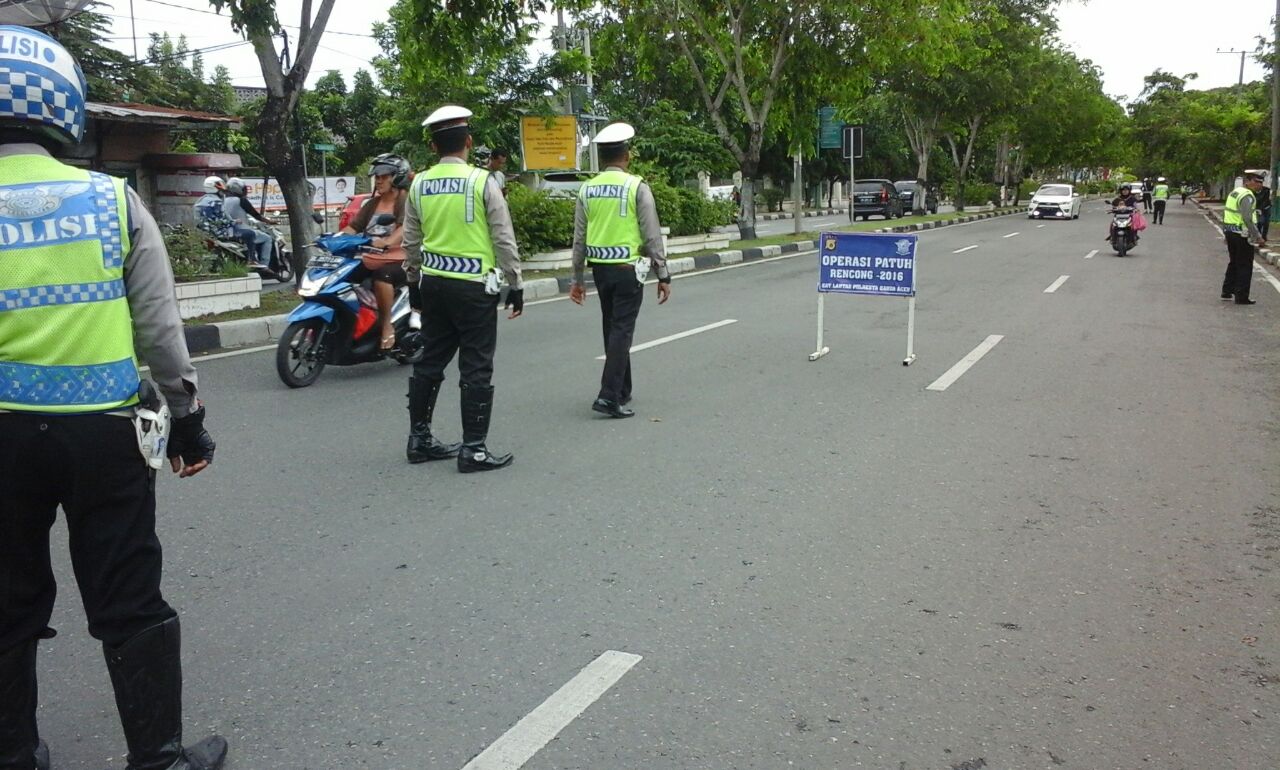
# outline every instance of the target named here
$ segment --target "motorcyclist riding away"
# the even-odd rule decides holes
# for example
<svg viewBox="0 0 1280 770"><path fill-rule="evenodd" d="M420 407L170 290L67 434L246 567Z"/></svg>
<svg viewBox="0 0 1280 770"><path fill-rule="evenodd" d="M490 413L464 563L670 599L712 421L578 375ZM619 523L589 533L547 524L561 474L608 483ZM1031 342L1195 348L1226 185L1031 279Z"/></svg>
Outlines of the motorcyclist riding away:
<svg viewBox="0 0 1280 770"><path fill-rule="evenodd" d="M206 177L203 182L204 195L193 206L194 219L197 229L215 238L225 239L234 237L233 223L223 210L223 193L225 189L225 183L220 177L211 175Z"/></svg>
<svg viewBox="0 0 1280 770"><path fill-rule="evenodd" d="M261 267L267 267L271 261L272 239L268 234L250 226L250 209L259 221L266 222L253 208L244 195L245 190L243 181L234 177L226 184L227 194L223 201L224 212L234 223L234 234L243 241L248 249L249 261Z"/></svg>
<svg viewBox="0 0 1280 770"><path fill-rule="evenodd" d="M395 346L396 339L391 313L397 288L408 284L403 265L405 253L401 247L407 191L410 185L411 168L407 160L397 155L385 153L372 160L368 173L373 179L373 193L342 232L350 234L364 233L377 215L388 214L395 216L395 225L388 235L374 237L371 246L384 251L363 254L363 265L352 274L352 281L362 281L371 275L381 322L381 349L388 350Z"/></svg>

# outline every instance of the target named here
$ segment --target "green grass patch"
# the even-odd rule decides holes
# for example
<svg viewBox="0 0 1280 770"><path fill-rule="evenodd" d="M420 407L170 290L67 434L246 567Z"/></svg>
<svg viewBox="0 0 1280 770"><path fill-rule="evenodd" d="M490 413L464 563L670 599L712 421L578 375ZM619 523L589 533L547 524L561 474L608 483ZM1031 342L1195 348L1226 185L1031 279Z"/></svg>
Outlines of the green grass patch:
<svg viewBox="0 0 1280 770"><path fill-rule="evenodd" d="M292 289L278 290L261 293L261 306L257 308L250 308L222 313L204 315L184 320L185 325L198 325L235 320L264 317L283 314L289 312L300 303L300 299Z"/></svg>

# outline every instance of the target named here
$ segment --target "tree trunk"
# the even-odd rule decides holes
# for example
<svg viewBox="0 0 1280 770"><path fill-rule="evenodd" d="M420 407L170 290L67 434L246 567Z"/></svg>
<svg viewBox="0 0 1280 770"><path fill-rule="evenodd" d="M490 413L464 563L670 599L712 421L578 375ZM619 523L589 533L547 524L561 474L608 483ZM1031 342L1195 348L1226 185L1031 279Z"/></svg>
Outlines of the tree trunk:
<svg viewBox="0 0 1280 770"><path fill-rule="evenodd" d="M269 172L277 179L284 196L289 217L295 283L299 284L309 257L309 247L319 235L318 227L311 217L313 210L313 199L300 163L297 160L297 149L288 130L287 104L282 100L274 103L269 99L258 125L258 138L263 150L264 160Z"/></svg>
<svg viewBox="0 0 1280 770"><path fill-rule="evenodd" d="M752 176L753 170L744 165L742 169L741 199L742 199L737 222L741 239L756 239L755 223L756 219L755 210L755 182Z"/></svg>
<svg viewBox="0 0 1280 770"><path fill-rule="evenodd" d="M964 189L968 170L971 163L977 135L982 121L982 117L973 117L968 122L968 134L966 146L962 157L959 151L959 147L953 135L948 135L947 139L956 168L956 194L955 207L958 212L964 211L966 203Z"/></svg>
<svg viewBox="0 0 1280 770"><path fill-rule="evenodd" d="M920 118L913 117L904 109L903 114L905 129L910 147L918 162L917 180L927 185L929 162L932 150L936 143L938 118L936 114L932 116ZM918 184L916 192L913 196L912 213L918 216L925 214L925 192L922 184Z"/></svg>

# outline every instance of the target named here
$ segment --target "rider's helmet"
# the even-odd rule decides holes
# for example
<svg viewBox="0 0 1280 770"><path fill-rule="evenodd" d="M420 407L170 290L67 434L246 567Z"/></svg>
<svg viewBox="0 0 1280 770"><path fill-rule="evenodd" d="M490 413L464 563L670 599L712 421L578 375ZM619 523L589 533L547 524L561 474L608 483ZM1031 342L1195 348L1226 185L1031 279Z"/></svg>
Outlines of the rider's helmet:
<svg viewBox="0 0 1280 770"><path fill-rule="evenodd" d="M372 177L388 175L392 177L393 186L400 189L405 189L409 188L411 167L407 160L397 154L385 153L375 157L372 161L367 174Z"/></svg>
<svg viewBox="0 0 1280 770"><path fill-rule="evenodd" d="M241 195L245 193L246 189L245 183L241 178L235 177L230 177L226 183L227 192L233 195Z"/></svg>
<svg viewBox="0 0 1280 770"><path fill-rule="evenodd" d="M482 145L473 149L473 161L476 166L483 168L487 167L492 155L492 151L488 146Z"/></svg>
<svg viewBox="0 0 1280 770"><path fill-rule="evenodd" d="M26 27L0 24L0 126L15 127L30 130L64 145L78 144L84 138L86 82L82 70L72 55L59 43L52 38Z"/></svg>
<svg viewBox="0 0 1280 770"><path fill-rule="evenodd" d="M226 185L220 176L210 175L203 180L203 188L205 192L213 194L225 189Z"/></svg>
<svg viewBox="0 0 1280 770"><path fill-rule="evenodd" d="M1163 183L1167 181L1165 177L1159 177L1157 181L1161 183Z"/></svg>

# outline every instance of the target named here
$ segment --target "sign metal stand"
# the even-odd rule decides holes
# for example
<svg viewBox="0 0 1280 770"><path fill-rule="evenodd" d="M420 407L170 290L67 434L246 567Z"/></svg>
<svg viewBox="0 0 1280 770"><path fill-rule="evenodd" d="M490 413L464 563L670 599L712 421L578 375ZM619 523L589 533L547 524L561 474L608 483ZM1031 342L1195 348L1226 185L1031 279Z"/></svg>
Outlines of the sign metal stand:
<svg viewBox="0 0 1280 770"><path fill-rule="evenodd" d="M816 346L808 358L812 363L830 353L830 347L824 344L825 293L835 293L908 297L907 348L902 366L910 366L917 358L914 348L916 305L917 256L918 236L899 234L822 233L819 240L820 272L818 284Z"/></svg>

